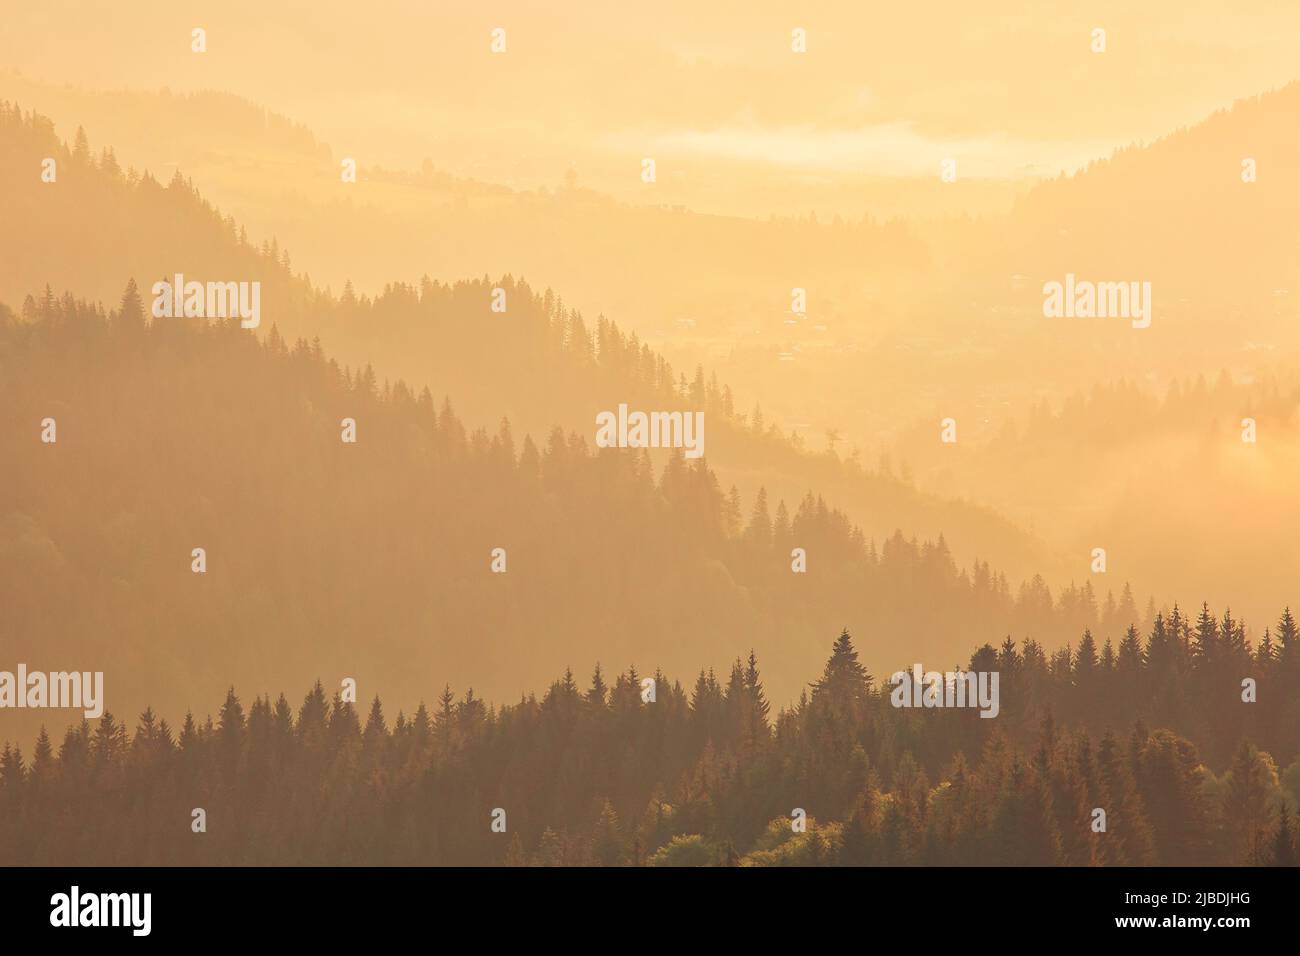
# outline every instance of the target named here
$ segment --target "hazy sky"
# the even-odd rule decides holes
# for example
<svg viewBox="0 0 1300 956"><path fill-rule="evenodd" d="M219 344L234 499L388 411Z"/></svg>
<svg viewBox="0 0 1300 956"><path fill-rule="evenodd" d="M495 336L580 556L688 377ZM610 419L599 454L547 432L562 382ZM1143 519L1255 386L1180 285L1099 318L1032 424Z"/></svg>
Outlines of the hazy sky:
<svg viewBox="0 0 1300 956"><path fill-rule="evenodd" d="M643 155L668 163L714 162L823 175L932 175L940 158L955 156L964 176L1052 175L1135 140L1150 140L1232 102L1293 80L1300 5L1288 0L1241 0L1225 18L1223 3L1170 0L1137 4L1099 0L1073 10L1030 0L912 2L903 8L759 2L617 4L598 2L429 3L425 0L382 0L372 3L231 0L218 6L160 0L88 4L82 0L45 0L38 4L7 4L0 60L34 77L91 86L223 90L238 93L310 125L337 150L383 163L416 166L428 155L442 169L521 186L556 182L568 167L589 183L617 190L621 175L633 189ZM1107 52L1095 55L1089 48L1093 27L1107 30ZM507 50L495 56L489 49L492 28L505 27ZM207 29L208 53L191 53L190 30ZM791 30L807 30L807 54L791 53Z"/></svg>

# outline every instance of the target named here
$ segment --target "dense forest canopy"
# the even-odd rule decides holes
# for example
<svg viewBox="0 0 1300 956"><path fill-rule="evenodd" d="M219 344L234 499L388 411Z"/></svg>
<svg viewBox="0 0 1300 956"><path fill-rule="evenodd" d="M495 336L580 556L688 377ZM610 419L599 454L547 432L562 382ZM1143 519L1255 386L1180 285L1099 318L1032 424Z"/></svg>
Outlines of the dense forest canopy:
<svg viewBox="0 0 1300 956"><path fill-rule="evenodd" d="M755 655L736 660L724 678L709 669L686 685L658 670L643 676L633 668L611 677L597 665L584 688L569 670L542 694L494 708L469 689L393 715L377 696L360 709L317 682L295 710L284 694L243 700L230 688L216 717L170 722L147 708L132 731L113 715L69 727L59 744L42 730L29 757L7 744L0 758L0 863L169 864L851 865L1167 865L1295 863L1293 815L1300 798L1300 728L1293 689L1300 674L1300 636L1288 609L1271 639L1250 653L1229 615L1217 621L1206 607L1194 623L1175 611L1142 640L1132 628L1117 649L1084 635L1076 649L1048 655L1035 641L980 647L969 666L1001 673L1002 711L993 721L968 710L906 710L891 706L888 689L863 667L847 631L836 640L822 673L791 707L772 709ZM1236 675L1249 672L1258 678L1258 703L1242 703ZM1097 808L1105 811L1105 830L1094 829Z"/></svg>

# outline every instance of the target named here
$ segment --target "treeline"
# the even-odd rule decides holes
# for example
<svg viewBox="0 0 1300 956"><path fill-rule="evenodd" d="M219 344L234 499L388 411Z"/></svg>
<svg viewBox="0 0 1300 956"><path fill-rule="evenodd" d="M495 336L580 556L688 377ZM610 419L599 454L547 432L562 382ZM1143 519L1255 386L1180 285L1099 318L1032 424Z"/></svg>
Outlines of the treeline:
<svg viewBox="0 0 1300 956"><path fill-rule="evenodd" d="M998 434L946 448L934 440L933 427L924 424L912 430L901 448L923 486L957 488L1003 513L1033 521L1059 548L1083 557L1096 545L1105 545L1112 573L1141 574L1141 589L1158 594L1199 593L1255 619L1273 612L1278 596L1300 572L1300 547L1293 532L1300 518L1292 477L1300 468L1300 377L1283 369L1246 375L1190 376L1172 380L1162 393L1130 378L1082 389L1058 403L1036 402L1018 423L1007 423ZM1203 528L1221 528L1215 547L1203 546Z"/></svg>
<svg viewBox="0 0 1300 956"><path fill-rule="evenodd" d="M13 304L36 287L73 288L94 299L112 300L121 289L123 275L136 275L147 287L157 279L176 273L204 273L195 278L262 281L266 299L288 309L303 301L310 284L292 275L289 253L272 240L256 246L232 217L216 210L178 170L164 184L148 171L122 168L111 146L94 150L80 128L70 144L57 138L51 119L0 100L0 191L9 227L0 231L0 295ZM54 182L42 182L43 160L54 160Z"/></svg>
<svg viewBox="0 0 1300 956"><path fill-rule="evenodd" d="M377 697L360 709L317 682L295 710L284 694L243 702L231 688L215 718L187 716L178 728L146 709L132 732L111 714L70 727L57 744L42 730L29 758L9 744L0 755L0 861L6 864L941 865L1292 865L1296 851L1292 816L1300 796L1295 689L1300 656L1294 620L1285 612L1275 642L1257 648L1250 667L1259 679L1259 703L1241 702L1230 647L1206 610L1185 643L1181 618L1164 620L1135 647L1131 634L1117 654L1094 655L1086 636L1077 650L1047 657L1034 642L979 648L969 666L1001 670L1001 713L989 720L972 710L906 710L891 706L888 686L863 668L847 631L836 640L822 674L791 707L773 712L756 657L736 661L724 679L704 670L687 686L657 670L648 682L633 667L610 680L598 665L584 688L568 671L542 694L493 708L470 690L392 717ZM1252 714L1233 720L1192 720L1201 709ZM1231 755L1218 772L1201 761L1205 751Z"/></svg>
<svg viewBox="0 0 1300 956"><path fill-rule="evenodd" d="M1300 192L1291 178L1246 180L1240 143L1252 142L1251 158L1261 166L1267 161L1292 166L1296 131L1286 119L1300 107L1300 83L1292 82L1279 89L1237 101L1191 127L1179 129L1147 145L1133 144L1070 175L1043 183L1024 197L1010 223L998 237L1003 249L1018 250L1010 261L1032 276L1057 274L1063 262L1073 263L1078 274L1114 275L1127 263L1140 262L1156 287L1177 287L1218 307L1221 302L1264 301L1275 290L1295 289L1300 263L1272 241L1206 244L1203 236L1233 234L1238 228L1246 238L1295 234L1295 215L1300 209ZM1066 215L1072 223L1068 241L1063 240L1056 225ZM1200 339L1208 330L1196 322L1183 335ZM1266 313L1252 316L1252 337L1270 316ZM1140 214L1131 204L1133 195L1145 198ZM1218 174L1231 161L1232 175ZM1115 232L1119 222L1136 228ZM1195 190L1197 203L1184 201Z"/></svg>
<svg viewBox="0 0 1300 956"><path fill-rule="evenodd" d="M1300 404L1300 378L1285 372L1238 382L1224 369L1210 382L1203 376L1172 380L1163 395L1129 379L1096 385L1069 394L1057 406L1043 398L1033 403L1021 421L1006 421L999 432L963 450L960 473L982 498L994 498L996 486L1006 487L1009 462L1028 470L1034 481L1019 483L1015 496L1032 495L1035 504L1053 494L1079 494L1078 490L1103 483L1107 474L1145 449L1159 445L1178 468L1207 460L1213 444L1240 445L1244 418L1253 419L1261 445L1250 450L1258 455L1285 454L1295 442L1295 417ZM915 426L900 444L909 464L927 477L953 465L934 447L933 428Z"/></svg>

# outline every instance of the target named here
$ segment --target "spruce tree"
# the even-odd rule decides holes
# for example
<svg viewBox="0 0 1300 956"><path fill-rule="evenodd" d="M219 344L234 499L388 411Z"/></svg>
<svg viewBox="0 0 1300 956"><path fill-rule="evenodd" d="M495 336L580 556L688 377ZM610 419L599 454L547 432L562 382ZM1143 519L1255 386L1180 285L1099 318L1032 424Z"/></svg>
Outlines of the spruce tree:
<svg viewBox="0 0 1300 956"><path fill-rule="evenodd" d="M832 653L825 666L822 678L812 684L814 701L824 696L837 703L862 703L869 693L873 678L859 661L858 654L846 627L833 644Z"/></svg>
<svg viewBox="0 0 1300 956"><path fill-rule="evenodd" d="M1284 866L1288 867L1296 865L1296 859L1294 837L1291 829L1289 808L1283 800L1279 813L1278 827L1273 839L1273 853L1272 862L1274 866Z"/></svg>
<svg viewBox="0 0 1300 956"><path fill-rule="evenodd" d="M130 335L137 335L145 328L145 313L143 303L135 279L131 278L128 282L115 315L115 329L120 333ZM182 290L174 290L173 295L180 295Z"/></svg>
<svg viewBox="0 0 1300 956"><path fill-rule="evenodd" d="M1300 671L1300 631L1288 605L1284 610L1277 627L1277 656L1284 673L1295 674Z"/></svg>

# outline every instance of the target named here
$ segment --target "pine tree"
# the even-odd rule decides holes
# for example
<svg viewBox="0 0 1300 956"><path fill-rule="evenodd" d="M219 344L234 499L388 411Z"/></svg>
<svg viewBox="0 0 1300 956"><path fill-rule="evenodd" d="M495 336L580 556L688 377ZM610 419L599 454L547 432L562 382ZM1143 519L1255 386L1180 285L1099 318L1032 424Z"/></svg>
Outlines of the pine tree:
<svg viewBox="0 0 1300 956"><path fill-rule="evenodd" d="M80 166L84 167L90 164L90 150L87 135L83 127L79 125L76 131L74 143L73 157L75 162Z"/></svg>
<svg viewBox="0 0 1300 956"><path fill-rule="evenodd" d="M445 685L444 690L439 697L438 710L434 719L434 725L439 738L445 744L451 741L455 723L454 696L449 685Z"/></svg>
<svg viewBox="0 0 1300 956"><path fill-rule="evenodd" d="M245 724L243 709L232 685L229 689L227 696L219 712L219 729L223 749L228 755L237 757L242 747Z"/></svg>
<svg viewBox="0 0 1300 956"><path fill-rule="evenodd" d="M21 798L23 786L26 776L21 750L16 748L12 748L7 741L0 756L0 796L14 806L18 805Z"/></svg>
<svg viewBox="0 0 1300 956"><path fill-rule="evenodd" d="M1200 785L1200 760L1195 748L1187 741L1166 730L1160 730L1141 740L1143 729L1140 724L1135 729L1135 741L1139 742L1139 787L1154 831L1159 860L1162 865L1203 865L1206 861L1209 833L1207 811Z"/></svg>
<svg viewBox="0 0 1300 956"><path fill-rule="evenodd" d="M1238 662L1249 661L1249 650L1246 640L1244 625L1241 621L1232 619L1230 609L1226 609L1220 627L1219 645L1228 659Z"/></svg>
<svg viewBox="0 0 1300 956"><path fill-rule="evenodd" d="M746 535L752 546L762 551L766 551L772 544L772 524L768 508L767 492L765 487L760 487L757 496Z"/></svg>
<svg viewBox="0 0 1300 956"><path fill-rule="evenodd" d="M42 725L34 748L29 777L30 782L34 790L39 791L43 789L51 782L55 766L55 761L50 740L46 728Z"/></svg>
<svg viewBox="0 0 1300 956"><path fill-rule="evenodd" d="M1193 660L1202 668L1209 668L1218 659L1219 637L1219 630L1218 623L1210 612L1208 603L1203 603L1202 609L1197 621L1192 648Z"/></svg>
<svg viewBox="0 0 1300 956"><path fill-rule="evenodd" d="M387 737L387 731L381 702L377 693L373 699L364 730L363 739L367 749L377 749Z"/></svg>
<svg viewBox="0 0 1300 956"><path fill-rule="evenodd" d="M873 678L860 663L847 627L834 642L832 653L825 666L822 678L812 685L814 701L823 695L837 702L858 704L864 701L869 693Z"/></svg>
<svg viewBox="0 0 1300 956"><path fill-rule="evenodd" d="M1269 629L1266 628L1256 650L1255 661L1262 671L1266 673L1270 670L1276 658L1276 651L1274 647Z"/></svg>
<svg viewBox="0 0 1300 956"><path fill-rule="evenodd" d="M1270 791L1264 764L1267 757L1259 753L1255 746L1243 740L1236 751L1229 771L1227 792L1224 798L1224 813L1235 842L1236 863L1255 863L1259 852L1258 838L1270 815L1269 805Z"/></svg>
<svg viewBox="0 0 1300 956"><path fill-rule="evenodd" d="M115 315L114 329L121 334L134 336L139 334L145 327L145 315L144 308L135 279L131 278L128 282L123 294L119 307ZM174 294L182 294L177 289Z"/></svg>
<svg viewBox="0 0 1300 956"><path fill-rule="evenodd" d="M1086 699L1093 693L1097 675L1098 659L1095 641L1090 630L1085 629L1083 636L1080 640L1073 664L1073 676L1080 695Z"/></svg>
<svg viewBox="0 0 1300 956"><path fill-rule="evenodd" d="M522 867L527 866L527 855L521 837L517 831L512 834L507 850L504 865L508 867Z"/></svg>
<svg viewBox="0 0 1300 956"><path fill-rule="evenodd" d="M603 804L597 823L593 846L593 855L597 864L603 866L618 866L623 862L624 854L618 816L610 802L607 798Z"/></svg>
<svg viewBox="0 0 1300 956"><path fill-rule="evenodd" d="M1277 628L1278 661L1284 673L1295 674L1300 671L1300 631L1288 605L1284 611Z"/></svg>
<svg viewBox="0 0 1300 956"><path fill-rule="evenodd" d="M758 667L756 656L752 648L747 660L744 681L749 700L749 715L748 738L750 742L765 741L769 733L768 717L770 710L770 705L766 698Z"/></svg>
<svg viewBox="0 0 1300 956"><path fill-rule="evenodd" d="M597 662L594 669L591 686L586 695L586 699L588 703L598 708L603 708L606 703L608 689L602 675L600 663Z"/></svg>
<svg viewBox="0 0 1300 956"><path fill-rule="evenodd" d="M746 685L744 669L740 659L736 658L731 669L724 695L724 709L726 716L726 726L727 738L731 743L743 740L749 726L750 717L751 699Z"/></svg>
<svg viewBox="0 0 1300 956"><path fill-rule="evenodd" d="M1294 837L1291 829L1289 808L1284 800L1279 811L1278 827L1273 839L1273 853L1272 862L1274 866L1284 866L1288 867L1296 865L1296 859Z"/></svg>
<svg viewBox="0 0 1300 956"><path fill-rule="evenodd" d="M537 865L543 867L559 867L565 864L563 842L560 837L549 825L544 831L541 837L535 859Z"/></svg>
<svg viewBox="0 0 1300 956"><path fill-rule="evenodd" d="M1120 849L1111 857L1117 864L1146 866L1156 863L1154 838L1142 799L1135 782L1131 768L1124 759L1118 742L1113 734L1107 730L1098 748L1097 771L1108 799L1107 812L1108 832Z"/></svg>

